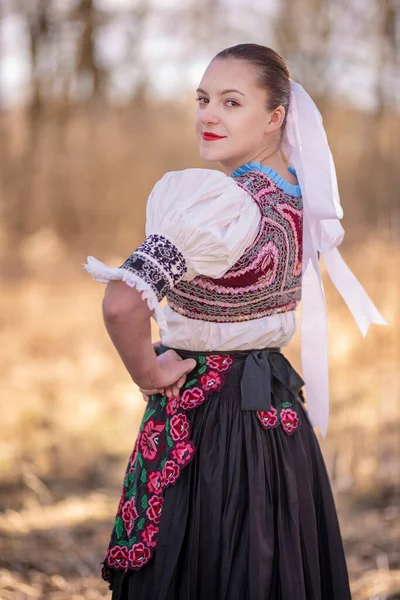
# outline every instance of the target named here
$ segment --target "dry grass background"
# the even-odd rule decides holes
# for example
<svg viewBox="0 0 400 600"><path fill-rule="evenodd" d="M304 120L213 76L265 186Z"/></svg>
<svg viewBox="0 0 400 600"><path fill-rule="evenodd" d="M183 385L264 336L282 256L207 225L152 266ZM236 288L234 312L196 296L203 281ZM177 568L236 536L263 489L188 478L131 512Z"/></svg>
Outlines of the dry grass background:
<svg viewBox="0 0 400 600"><path fill-rule="evenodd" d="M31 154L25 155L24 122L7 123L10 146L9 167L35 161L19 183L19 191L29 189L25 228L13 249L11 233L2 231L0 322L1 368L0 388L0 599L91 600L110 597L106 585L99 577L99 566L109 538L126 462L134 442L144 405L108 338L102 322L101 303L104 286L91 281L81 268L87 253L118 265L143 237L144 201L156 178L164 171L195 165L196 150L188 126L185 153L172 138L176 122L157 111L140 119L128 113L89 120L84 114L76 114L59 130L52 120L44 122ZM372 326L364 340L335 289L326 281L329 310L332 419L326 441L321 442L335 494L347 554L354 600L386 600L400 598L399 500L400 350L399 265L400 243L391 229L350 230L344 223L353 245L343 243L343 254L391 326ZM299 369L299 335L285 352ZM158 148L145 140L151 126L159 132ZM343 187L352 190L348 171L342 169ZM15 191L12 177L5 187L11 196ZM339 163L347 162L339 151ZM347 214L354 216L356 203Z"/></svg>

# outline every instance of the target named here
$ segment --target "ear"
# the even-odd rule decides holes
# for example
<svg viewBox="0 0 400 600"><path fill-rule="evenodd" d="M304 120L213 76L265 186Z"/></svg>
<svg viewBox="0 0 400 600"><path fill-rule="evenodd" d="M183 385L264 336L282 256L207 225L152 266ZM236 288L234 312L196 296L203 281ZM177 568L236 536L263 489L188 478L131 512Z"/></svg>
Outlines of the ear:
<svg viewBox="0 0 400 600"><path fill-rule="evenodd" d="M266 133L271 133L277 131L282 126L285 116L286 112L284 106L279 106L271 113L266 129Z"/></svg>

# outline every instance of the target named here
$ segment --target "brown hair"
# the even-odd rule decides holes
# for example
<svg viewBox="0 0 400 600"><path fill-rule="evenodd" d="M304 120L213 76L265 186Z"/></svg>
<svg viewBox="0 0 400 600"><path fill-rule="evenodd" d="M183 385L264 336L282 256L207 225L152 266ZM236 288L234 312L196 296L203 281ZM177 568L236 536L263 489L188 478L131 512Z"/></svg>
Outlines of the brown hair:
<svg viewBox="0 0 400 600"><path fill-rule="evenodd" d="M267 109L272 111L279 106L284 106L286 114L281 129L282 135L286 124L286 116L289 110L290 94L290 72L285 61L277 52L270 48L262 45L249 43L233 46L223 50L216 55L213 60L220 59L230 59L243 60L256 67L259 77L258 84L267 91Z"/></svg>

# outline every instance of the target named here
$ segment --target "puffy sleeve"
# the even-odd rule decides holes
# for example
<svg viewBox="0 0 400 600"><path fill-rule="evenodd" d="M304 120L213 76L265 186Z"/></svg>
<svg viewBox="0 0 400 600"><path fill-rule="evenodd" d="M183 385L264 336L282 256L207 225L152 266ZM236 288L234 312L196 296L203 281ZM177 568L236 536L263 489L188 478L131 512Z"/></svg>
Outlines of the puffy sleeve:
<svg viewBox="0 0 400 600"><path fill-rule="evenodd" d="M189 281L200 274L214 278L221 277L240 257L256 236L261 218L259 208L246 191L239 187L232 178L218 171L203 169L188 169L183 171L168 172L156 183L148 199L146 215L146 240L117 268L108 266L91 256L87 256L87 263L83 266L95 280L106 283L112 280L121 280L131 287L138 289L161 328L166 326L164 316L158 302L181 280Z"/></svg>

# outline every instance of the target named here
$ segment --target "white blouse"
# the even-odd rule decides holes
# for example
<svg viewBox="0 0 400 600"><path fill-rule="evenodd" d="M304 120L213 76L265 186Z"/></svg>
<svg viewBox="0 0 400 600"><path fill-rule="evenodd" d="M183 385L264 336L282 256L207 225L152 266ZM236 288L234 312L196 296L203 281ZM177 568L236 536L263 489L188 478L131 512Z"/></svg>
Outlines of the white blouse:
<svg viewBox="0 0 400 600"><path fill-rule="evenodd" d="M232 178L218 171L196 168L166 173L155 185L148 199L146 218L146 236L157 234L165 236L175 245L185 258L187 270L181 279L188 281L199 275L217 278L225 274L237 261L255 238L260 224L261 214L257 205L248 193L236 184ZM133 273L121 268L111 268L89 255L85 268L96 280L106 283L113 279L120 279L141 292L160 327L160 338L163 344L174 348L201 351L213 350L220 351L254 349L287 346L294 335L298 324L296 312L290 311L243 322L219 323L188 318L175 312L167 304L162 310L152 288Z"/></svg>

